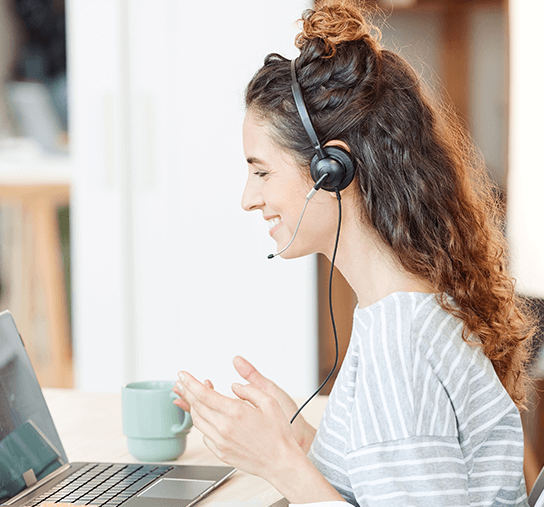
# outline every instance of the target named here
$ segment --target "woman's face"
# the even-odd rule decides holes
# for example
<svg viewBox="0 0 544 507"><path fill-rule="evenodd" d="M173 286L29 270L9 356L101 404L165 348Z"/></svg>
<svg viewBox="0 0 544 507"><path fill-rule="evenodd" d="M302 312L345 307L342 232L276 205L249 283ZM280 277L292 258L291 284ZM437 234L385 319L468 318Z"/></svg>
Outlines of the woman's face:
<svg viewBox="0 0 544 507"><path fill-rule="evenodd" d="M262 210L263 219L268 222L270 235L276 240L278 250L284 248L292 238L305 203L306 196L313 186L310 176L305 177L292 155L278 147L269 136L266 126L249 110L245 118L243 128L243 139L244 151L248 164L248 178L242 198L242 208L247 211ZM294 258L318 252L328 254L332 251L337 225L337 203L328 192L321 191L316 194L309 203L295 240L281 257Z"/></svg>

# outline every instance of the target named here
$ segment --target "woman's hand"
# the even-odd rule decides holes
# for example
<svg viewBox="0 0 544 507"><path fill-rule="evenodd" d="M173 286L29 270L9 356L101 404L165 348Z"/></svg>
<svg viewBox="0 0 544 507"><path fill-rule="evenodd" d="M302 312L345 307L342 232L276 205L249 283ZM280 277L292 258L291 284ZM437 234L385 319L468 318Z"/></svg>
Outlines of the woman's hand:
<svg viewBox="0 0 544 507"><path fill-rule="evenodd" d="M249 362L240 356L236 356L233 361L234 367L240 375L252 385L274 397L278 402L289 422L298 409L297 405L294 401L284 390L280 388L273 382L264 376ZM296 440L302 449L307 453L313 441L316 431L312 426L305 421L300 413L293 423L293 429Z"/></svg>
<svg viewBox="0 0 544 507"><path fill-rule="evenodd" d="M245 359L240 356L236 356L233 360L234 367L240 375L252 385L269 394L277 400L281 407L289 422L298 409L297 405L293 399L282 389L272 381L265 377L250 363ZM295 439L306 454L309 450L315 436L316 430L299 414L292 425ZM184 397L178 390L174 389L176 393L180 396L180 400L176 404L186 412L190 412L190 405ZM210 389L214 389L212 382L206 378L204 385Z"/></svg>
<svg viewBox="0 0 544 507"><path fill-rule="evenodd" d="M180 381L176 382L175 391L184 398L173 402L180 407L189 405L194 425L204 434L204 443L222 461L247 472L271 480L281 474L284 462L298 462L307 459L295 439L293 430L279 402L271 395L251 384L245 385L233 384L232 390L239 399L232 399L224 396L200 382L186 372L180 372Z"/></svg>
<svg viewBox="0 0 544 507"><path fill-rule="evenodd" d="M235 366L242 376L253 382L247 385L233 384L232 390L239 399L228 398L215 391L211 382L201 383L186 372L179 372L180 379L173 390L182 397L173 402L185 410L189 408L195 427L203 433L205 445L222 461L249 473L260 476L269 482L292 503L306 503L333 500L342 501L342 498L310 461L295 436L295 430L285 413L294 414L297 408L293 400L282 390L263 376L249 363L238 356L235 360ZM302 433L308 433L310 426L304 421Z"/></svg>

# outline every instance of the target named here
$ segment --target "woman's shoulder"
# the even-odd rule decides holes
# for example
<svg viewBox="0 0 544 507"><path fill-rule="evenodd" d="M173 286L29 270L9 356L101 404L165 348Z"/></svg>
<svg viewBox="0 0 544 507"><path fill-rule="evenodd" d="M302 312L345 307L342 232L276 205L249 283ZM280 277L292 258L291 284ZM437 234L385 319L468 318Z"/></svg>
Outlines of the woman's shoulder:
<svg viewBox="0 0 544 507"><path fill-rule="evenodd" d="M477 363L481 367L488 363L479 346L475 346L479 340L473 335L464 336L464 321L444 308L441 303L443 301L455 309L454 300L447 294L415 292L394 292L381 300L365 308L356 308L354 313L353 336L356 348L362 352L372 347L381 349L388 355L402 355L408 367L417 367L420 361L430 365L436 373L438 369L446 367L448 361Z"/></svg>
<svg viewBox="0 0 544 507"><path fill-rule="evenodd" d="M365 333L379 328L382 336L385 330L388 334L401 334L406 336L412 332L418 333L434 327L441 321L450 320L452 316L441 307L438 298L442 294L418 292L402 292L398 291L390 294L373 304L363 308L356 307L354 313L354 326L358 327Z"/></svg>
<svg viewBox="0 0 544 507"><path fill-rule="evenodd" d="M485 426L491 413L501 421L503 416L511 414L516 415L516 410L495 373L491 364L474 337L463 338L463 321L443 308L436 294L414 293L393 293L370 307L355 310L353 332L353 350L357 352L357 378L351 379L354 386L353 398L359 398L359 406L383 407L381 411L390 415L392 429L388 434L380 424L375 434L365 440L378 442L397 434L422 436L437 435L457 438L459 427L464 435ZM480 415L481 407L486 407L486 412ZM478 437L486 438L483 431Z"/></svg>
<svg viewBox="0 0 544 507"><path fill-rule="evenodd" d="M443 391L454 397L463 392L489 387L488 392L500 395L503 389L490 362L479 345L477 337L470 335L464 336L464 321L441 306L441 296L454 307L454 302L449 296L416 292L395 292L369 307L355 310L351 347L356 353L355 357L359 371L375 371L377 375L384 376L387 372L392 385L405 387L409 399L413 399L412 392L426 385L429 392Z"/></svg>

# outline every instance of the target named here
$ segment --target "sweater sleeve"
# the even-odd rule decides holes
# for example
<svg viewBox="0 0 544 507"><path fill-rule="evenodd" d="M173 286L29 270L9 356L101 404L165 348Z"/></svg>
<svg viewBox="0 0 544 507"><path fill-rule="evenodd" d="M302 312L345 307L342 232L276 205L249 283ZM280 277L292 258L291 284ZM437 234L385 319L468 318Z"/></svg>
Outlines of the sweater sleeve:
<svg viewBox="0 0 544 507"><path fill-rule="evenodd" d="M414 437L371 445L359 450L351 452L348 456L351 483L354 495L359 505L387 507L470 506L466 465L458 442L454 437L431 437Z"/></svg>

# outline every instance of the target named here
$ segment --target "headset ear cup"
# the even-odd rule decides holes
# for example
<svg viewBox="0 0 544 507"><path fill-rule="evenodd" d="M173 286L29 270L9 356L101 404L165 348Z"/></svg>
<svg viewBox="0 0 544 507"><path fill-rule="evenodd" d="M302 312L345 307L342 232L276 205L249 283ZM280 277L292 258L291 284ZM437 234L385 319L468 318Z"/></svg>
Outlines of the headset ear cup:
<svg viewBox="0 0 544 507"><path fill-rule="evenodd" d="M311 176L316 183L322 175L328 173L329 175L322 186L322 189L333 193L337 187L339 191L344 189L352 182L355 173L354 169L354 165L350 155L347 151L342 148L335 146L327 146L323 148L328 157L321 159L315 154L310 164Z"/></svg>

